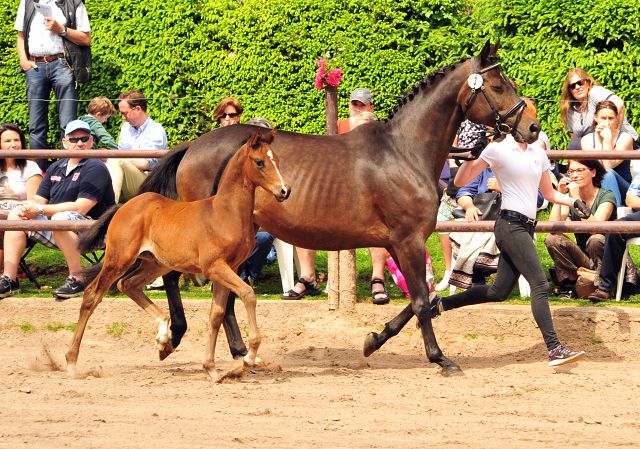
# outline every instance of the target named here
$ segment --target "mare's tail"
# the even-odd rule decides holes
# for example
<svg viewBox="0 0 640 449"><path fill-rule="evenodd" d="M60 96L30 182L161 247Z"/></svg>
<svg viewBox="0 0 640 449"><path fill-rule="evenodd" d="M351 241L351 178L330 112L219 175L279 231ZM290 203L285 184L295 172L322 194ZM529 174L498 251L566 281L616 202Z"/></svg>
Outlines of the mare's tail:
<svg viewBox="0 0 640 449"><path fill-rule="evenodd" d="M180 144L171 149L165 156L161 158L158 164L153 169L141 185L138 191L137 195L147 192L154 192L171 199L176 200L177 196L176 174L178 167L186 152L190 148L191 140Z"/></svg>
<svg viewBox="0 0 640 449"><path fill-rule="evenodd" d="M105 239L108 227L113 217L118 210L120 206L114 206L106 211L89 229L81 234L79 238L77 248L80 253L83 254L89 253L104 248Z"/></svg>

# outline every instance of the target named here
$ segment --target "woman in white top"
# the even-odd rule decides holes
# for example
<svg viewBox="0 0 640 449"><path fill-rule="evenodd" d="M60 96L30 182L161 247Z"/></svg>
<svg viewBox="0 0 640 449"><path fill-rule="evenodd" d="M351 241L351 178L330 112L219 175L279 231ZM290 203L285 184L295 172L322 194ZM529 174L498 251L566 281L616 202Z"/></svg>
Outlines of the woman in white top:
<svg viewBox="0 0 640 449"><path fill-rule="evenodd" d="M549 285L534 244L533 237L536 219L537 192L539 188L546 200L558 204L577 207L584 213L588 213L588 209L584 203L561 194L553 189L549 174L549 162L545 152L539 147L516 141L510 134L503 141L490 144L476 160L465 162L460 168L455 179L455 185L461 186L470 182L489 166L498 180L503 196L500 214L495 223L494 232L500 255L495 282L492 286L484 285L475 286L461 293L444 298L436 296L431 300L432 318L444 311L474 304L505 301L514 288L521 273L531 286L531 306L534 318L543 335L549 354L549 365L554 366L575 362L584 357L584 352L573 352L561 345L555 332L548 303Z"/></svg>
<svg viewBox="0 0 640 449"><path fill-rule="evenodd" d="M40 183L42 179L42 172L36 163L32 161L24 159L6 158L0 158L0 185L7 186L0 190L3 192L5 197L12 194L16 196L18 201L30 199L35 195ZM12 123L0 124L0 149L5 150L18 150L26 148L26 140L24 135L17 125ZM0 231L0 260L3 260L3 249L4 231ZM9 210L0 210L0 219L6 219ZM10 210L10 203L4 207Z"/></svg>

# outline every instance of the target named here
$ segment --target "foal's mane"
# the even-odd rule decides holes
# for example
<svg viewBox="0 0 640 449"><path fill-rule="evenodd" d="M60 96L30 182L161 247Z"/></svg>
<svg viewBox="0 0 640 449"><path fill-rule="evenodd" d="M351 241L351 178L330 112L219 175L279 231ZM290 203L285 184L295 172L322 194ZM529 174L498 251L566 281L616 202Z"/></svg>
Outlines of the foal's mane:
<svg viewBox="0 0 640 449"><path fill-rule="evenodd" d="M397 103L389 113L387 118L383 120L385 123L392 119L397 112L406 104L414 99L421 91L425 91L437 84L440 80L444 78L446 74L452 71L460 65L471 58L465 57L456 62L435 70L430 73L424 78L412 86L403 97L399 98ZM498 58L494 55L490 55L489 60L493 63Z"/></svg>

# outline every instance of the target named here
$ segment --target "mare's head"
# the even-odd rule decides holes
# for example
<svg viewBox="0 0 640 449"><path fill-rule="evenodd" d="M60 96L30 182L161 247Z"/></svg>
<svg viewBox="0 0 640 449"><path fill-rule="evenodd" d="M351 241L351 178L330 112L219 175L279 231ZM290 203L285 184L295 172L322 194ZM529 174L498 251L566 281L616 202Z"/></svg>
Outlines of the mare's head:
<svg viewBox="0 0 640 449"><path fill-rule="evenodd" d="M254 185L259 186L272 193L278 202L282 202L289 197L291 190L288 184L283 178L279 168L279 159L273 150L270 145L274 140L277 130L273 129L262 138L262 130L257 130L255 134L249 139L245 145L245 149L246 157L244 163L244 168L247 175Z"/></svg>
<svg viewBox="0 0 640 449"><path fill-rule="evenodd" d="M496 128L504 134L511 133L517 141L524 141L531 143L537 140L541 127L533 112L529 110L518 95L515 84L506 77L497 61L497 51L499 47L499 42L492 47L488 41L479 55L469 60L469 76L468 81L460 91L458 99L466 118L473 122L487 125Z"/></svg>

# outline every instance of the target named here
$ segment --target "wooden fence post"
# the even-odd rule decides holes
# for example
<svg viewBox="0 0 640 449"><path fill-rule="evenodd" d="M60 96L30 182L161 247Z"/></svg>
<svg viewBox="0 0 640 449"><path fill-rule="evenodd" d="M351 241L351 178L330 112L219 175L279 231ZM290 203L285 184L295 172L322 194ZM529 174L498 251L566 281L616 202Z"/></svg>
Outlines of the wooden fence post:
<svg viewBox="0 0 640 449"><path fill-rule="evenodd" d="M339 253L331 250L328 254L328 296L329 310L336 310L340 307L339 257ZM338 132L337 124L338 114L337 91L337 87L329 85L325 87L325 102L326 124L326 135L336 135Z"/></svg>

